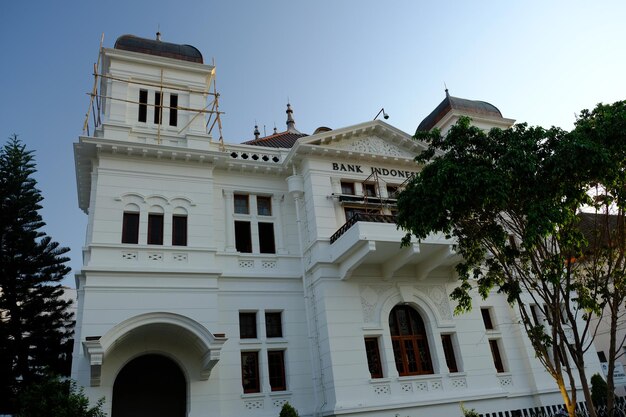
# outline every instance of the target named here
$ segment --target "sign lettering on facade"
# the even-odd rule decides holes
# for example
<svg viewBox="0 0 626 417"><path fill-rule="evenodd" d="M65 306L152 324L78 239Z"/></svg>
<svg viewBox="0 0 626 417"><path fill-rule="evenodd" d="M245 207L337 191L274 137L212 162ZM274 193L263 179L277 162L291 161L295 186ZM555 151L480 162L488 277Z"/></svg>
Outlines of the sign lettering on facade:
<svg viewBox="0 0 626 417"><path fill-rule="evenodd" d="M621 386L626 385L626 375L624 371L623 363L616 361L613 374L614 382L614 386ZM608 374L608 363L603 362L601 365L604 375L607 376Z"/></svg>
<svg viewBox="0 0 626 417"><path fill-rule="evenodd" d="M394 169L383 168L377 167L370 167L370 172L385 176L390 176L400 178L409 178L416 174L414 173L416 172ZM354 164L348 164L332 162L332 167L333 171L348 172L361 173L365 173L363 169L362 165Z"/></svg>

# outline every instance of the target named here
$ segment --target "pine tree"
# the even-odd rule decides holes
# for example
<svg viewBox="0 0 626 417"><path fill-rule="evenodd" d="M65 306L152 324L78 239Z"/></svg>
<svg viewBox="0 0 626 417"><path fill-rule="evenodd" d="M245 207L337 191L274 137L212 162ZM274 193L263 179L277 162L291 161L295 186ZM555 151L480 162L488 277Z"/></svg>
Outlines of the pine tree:
<svg viewBox="0 0 626 417"><path fill-rule="evenodd" d="M36 171L33 155L14 135L0 150L0 413L14 413L17 395L20 387L36 381L45 373L68 374L71 357L71 338L73 331L72 317L67 309L70 303L61 298L63 291L60 282L71 269L64 264L70 259L63 256L70 249L61 247L41 230L45 225L39 212L43 198L36 186L36 180L32 177Z"/></svg>

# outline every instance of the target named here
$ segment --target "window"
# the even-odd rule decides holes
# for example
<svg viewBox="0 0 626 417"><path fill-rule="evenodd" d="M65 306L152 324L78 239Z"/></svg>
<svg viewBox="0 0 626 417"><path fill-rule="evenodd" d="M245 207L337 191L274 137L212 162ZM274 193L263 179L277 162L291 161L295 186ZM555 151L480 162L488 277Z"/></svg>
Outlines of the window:
<svg viewBox="0 0 626 417"><path fill-rule="evenodd" d="M163 245L163 214L153 213L148 214L148 234L147 243L150 244Z"/></svg>
<svg viewBox="0 0 626 417"><path fill-rule="evenodd" d="M537 305L531 305L530 308L531 314L535 325L539 325L540 323L539 318L538 320L537 307L538 309Z"/></svg>
<svg viewBox="0 0 626 417"><path fill-rule="evenodd" d="M259 247L260 253L275 253L274 228L272 223L262 223L258 223L259 243Z"/></svg>
<svg viewBox="0 0 626 417"><path fill-rule="evenodd" d="M163 244L163 214L156 214L152 213L148 215L148 237L147 242L148 244L161 245Z"/></svg>
<svg viewBox="0 0 626 417"><path fill-rule="evenodd" d="M187 246L187 216L183 215L174 215L172 219L172 245L177 246Z"/></svg>
<svg viewBox="0 0 626 417"><path fill-rule="evenodd" d="M395 199L397 198L397 195L399 191L398 187L394 185L387 185L387 192L388 198Z"/></svg>
<svg viewBox="0 0 626 417"><path fill-rule="evenodd" d="M148 91L146 90L141 89L139 92L139 98L138 121L141 122L146 122L147 120L147 109L148 95Z"/></svg>
<svg viewBox="0 0 626 417"><path fill-rule="evenodd" d="M172 126L177 126L177 117L178 95L176 94L170 94L170 104L169 121L169 125Z"/></svg>
<svg viewBox="0 0 626 417"><path fill-rule="evenodd" d="M272 391L282 391L286 390L285 368L284 365L284 350L276 350L274 351L268 351L268 362L269 380Z"/></svg>
<svg viewBox="0 0 626 417"><path fill-rule="evenodd" d="M246 221L235 221L235 244L237 252L248 253L252 253L252 246L251 233L250 222Z"/></svg>
<svg viewBox="0 0 626 417"><path fill-rule="evenodd" d="M432 374L433 370L424 322L416 310L406 305L400 305L393 308L390 314L389 323L393 349L396 366L400 376L427 374Z"/></svg>
<svg viewBox="0 0 626 417"><path fill-rule="evenodd" d="M244 194L234 194L233 203L234 201L235 246L237 251L243 253L254 253L276 254L276 237L274 227L273 218L268 217L273 215L272 200L272 196L260 196Z"/></svg>
<svg viewBox="0 0 626 417"><path fill-rule="evenodd" d="M162 101L162 97L160 92L155 92L155 96L154 119L154 123L157 124L161 124Z"/></svg>
<svg viewBox="0 0 626 417"><path fill-rule="evenodd" d="M370 213L373 214L377 214L380 212L370 210L370 211L367 210L363 208L351 207L344 207L345 217L346 215L346 221L350 220L353 217L357 214L361 213L362 214Z"/></svg>
<svg viewBox="0 0 626 417"><path fill-rule="evenodd" d="M256 312L239 312L239 317L240 339L256 339L257 337Z"/></svg>
<svg viewBox="0 0 626 417"><path fill-rule="evenodd" d="M380 357L378 342L378 338L374 337L365 337L365 347L368 365L369 371L371 375L371 378L383 378L383 372Z"/></svg>
<svg viewBox="0 0 626 417"><path fill-rule="evenodd" d="M607 362L607 359L604 351L598 351L597 353L599 361L602 362Z"/></svg>
<svg viewBox="0 0 626 417"><path fill-rule="evenodd" d="M354 183L350 182L341 181L341 193L344 194L351 195L355 195L355 192Z"/></svg>
<svg viewBox="0 0 626 417"><path fill-rule="evenodd" d="M486 330L494 330L494 327L493 322L491 316L490 308L481 308L481 312L484 325Z"/></svg>
<svg viewBox="0 0 626 417"><path fill-rule="evenodd" d="M249 196L247 195L235 194L234 197L234 212L238 214L249 214Z"/></svg>
<svg viewBox="0 0 626 417"><path fill-rule="evenodd" d="M258 352L254 351L255 352L241 352L241 361L242 383L244 393L255 393L260 392L259 370L258 361Z"/></svg>
<svg viewBox="0 0 626 417"><path fill-rule="evenodd" d="M363 186L363 192L365 196L370 197L376 197L376 189L375 184L367 183L366 182Z"/></svg>
<svg viewBox="0 0 626 417"><path fill-rule="evenodd" d="M545 304L544 303L544 308L545 316L544 314L545 319L548 323L548 325L552 326L552 316L554 313L553 311L549 310L547 305Z"/></svg>
<svg viewBox="0 0 626 417"><path fill-rule="evenodd" d="M136 244L138 243L139 229L139 212L124 212L123 215L122 238L122 243Z"/></svg>
<svg viewBox="0 0 626 417"><path fill-rule="evenodd" d="M492 357L493 357L494 365L498 373L500 373L505 372L501 355L497 339L493 339L488 341L491 349Z"/></svg>
<svg viewBox="0 0 626 417"><path fill-rule="evenodd" d="M452 338L452 335L448 334L441 335L443 348L447 366L450 373L458 372L458 367L456 361L455 355Z"/></svg>
<svg viewBox="0 0 626 417"><path fill-rule="evenodd" d="M269 197L257 196L257 209L258 215L268 216L272 216L272 212L271 197Z"/></svg>
<svg viewBox="0 0 626 417"><path fill-rule="evenodd" d="M282 331L282 327L281 312L265 312L266 337L271 338L279 338L283 336Z"/></svg>

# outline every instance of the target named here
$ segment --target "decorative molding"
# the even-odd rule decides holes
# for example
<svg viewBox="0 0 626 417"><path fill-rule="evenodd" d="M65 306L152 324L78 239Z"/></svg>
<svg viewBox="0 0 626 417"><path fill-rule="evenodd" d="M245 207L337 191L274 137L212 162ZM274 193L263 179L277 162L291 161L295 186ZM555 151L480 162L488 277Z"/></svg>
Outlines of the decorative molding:
<svg viewBox="0 0 626 417"><path fill-rule="evenodd" d="M263 409L264 407L264 400L262 399L255 399L253 400L245 400L244 403L245 408L249 410Z"/></svg>
<svg viewBox="0 0 626 417"><path fill-rule="evenodd" d="M436 286L431 286L417 287L422 289L428 296L436 307L439 313L443 319L451 320L453 318L452 314L452 310L449 302L449 298L446 292L446 288L442 285L438 285Z"/></svg>
<svg viewBox="0 0 626 417"><path fill-rule="evenodd" d="M467 382L465 377L452 377L451 376L450 381L452 388L457 389L463 389L467 388Z"/></svg>
<svg viewBox="0 0 626 417"><path fill-rule="evenodd" d="M501 387L506 388L508 388L512 386L513 384L512 376L508 374L504 374L506 375L498 375L498 379Z"/></svg>
<svg viewBox="0 0 626 417"><path fill-rule="evenodd" d="M82 343L85 352L87 355L90 365L90 387L96 387L100 386L101 378L101 368L104 356L104 350L100 342L100 337L89 337Z"/></svg>
<svg viewBox="0 0 626 417"><path fill-rule="evenodd" d="M381 295L390 290L393 287L390 285L368 285L364 286L361 286L360 290L361 298L361 303L363 314L363 319L365 323L375 323L379 321L375 319L375 314L374 314L381 299Z"/></svg>
<svg viewBox="0 0 626 417"><path fill-rule="evenodd" d="M408 158L414 158L415 154L399 147L391 144L381 138L374 136L368 136L354 139L335 142L327 146L331 148L344 150L362 153L366 153L384 156Z"/></svg>
<svg viewBox="0 0 626 417"><path fill-rule="evenodd" d="M207 380L210 376L212 370L219 360L222 347L227 340L224 334L212 334L203 325L188 317L168 312L154 312L140 315L130 318L120 323L111 329L103 337L87 337L82 343L90 363L91 379L91 386L100 386L101 367L106 353L114 347L118 341L137 328L154 324L169 324L177 327L195 337L196 345L200 350L202 365L200 372L200 380Z"/></svg>
<svg viewBox="0 0 626 417"><path fill-rule="evenodd" d="M375 394L380 395L390 395L391 393L391 389L389 384L376 384L374 385L373 386L373 390Z"/></svg>

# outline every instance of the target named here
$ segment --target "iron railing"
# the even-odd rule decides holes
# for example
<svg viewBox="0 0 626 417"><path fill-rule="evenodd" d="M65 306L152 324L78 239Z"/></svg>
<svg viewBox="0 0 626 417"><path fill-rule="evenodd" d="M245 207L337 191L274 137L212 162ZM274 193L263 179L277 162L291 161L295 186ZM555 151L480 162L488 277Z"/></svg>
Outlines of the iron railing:
<svg viewBox="0 0 626 417"><path fill-rule="evenodd" d="M375 214L363 213L355 213L349 220L330 237L330 243L332 244L348 230L355 224L360 221L366 222L385 223L389 223L396 224L396 216L392 215Z"/></svg>

